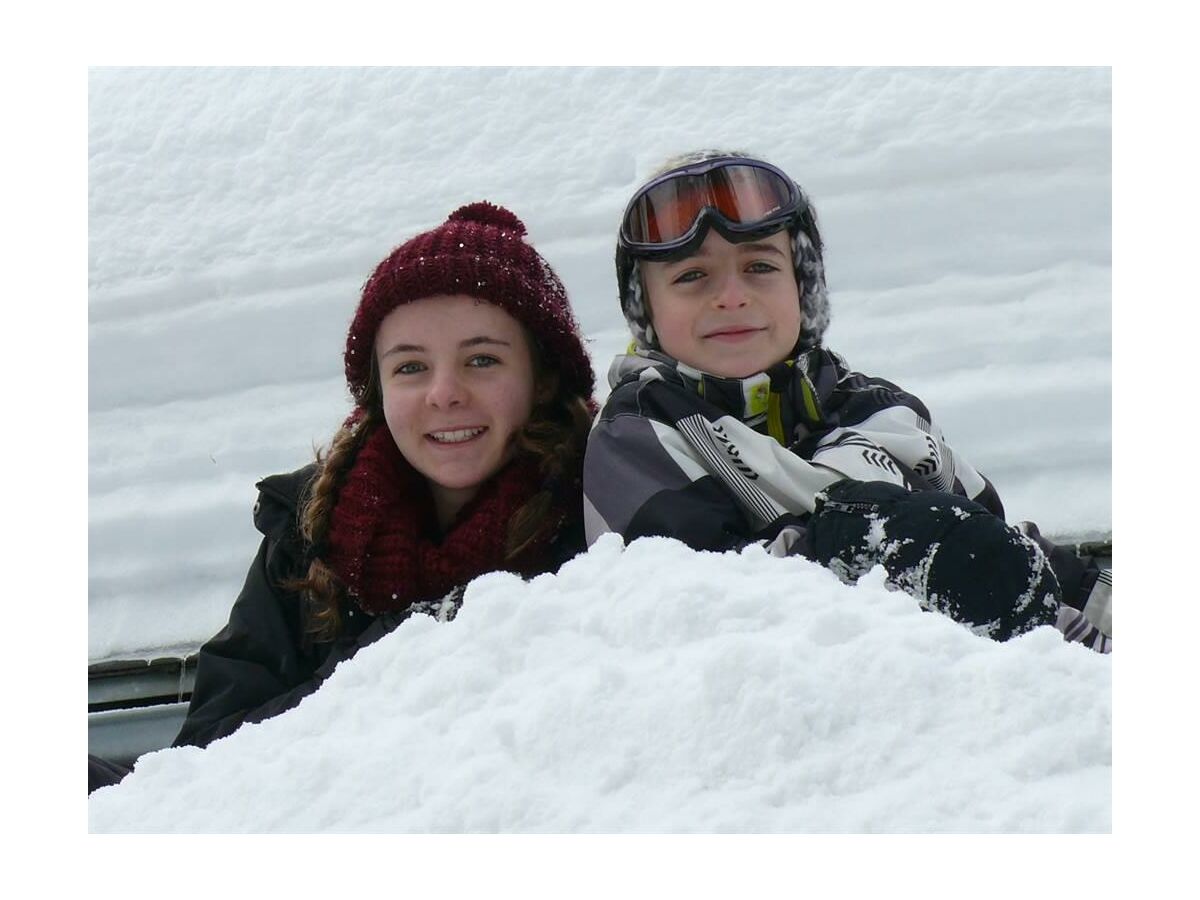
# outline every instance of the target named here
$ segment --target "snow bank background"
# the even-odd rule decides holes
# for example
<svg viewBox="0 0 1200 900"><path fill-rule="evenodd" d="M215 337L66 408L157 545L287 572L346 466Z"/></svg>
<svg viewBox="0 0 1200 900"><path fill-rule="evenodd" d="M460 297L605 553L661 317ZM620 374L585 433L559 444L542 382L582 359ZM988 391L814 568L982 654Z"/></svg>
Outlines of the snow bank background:
<svg viewBox="0 0 1200 900"><path fill-rule="evenodd" d="M305 464L349 409L339 360L361 281L393 246L466 202L484 197L512 207L567 284L600 376L627 338L617 305L611 259L616 223L630 190L665 155L700 146L742 147L763 154L793 173L814 198L825 238L833 317L827 341L860 370L892 379L926 399L952 444L996 483L1012 520L1033 519L1051 536L1096 537L1111 532L1110 73L1102 69L339 69L91 70L88 101L89 659L190 651L222 625L259 539L249 519L257 478Z"/></svg>
<svg viewBox="0 0 1200 900"><path fill-rule="evenodd" d="M599 373L627 340L612 286L612 236L626 195L664 155L699 146L747 147L793 172L814 198L826 238L833 316L828 342L859 369L894 380L925 398L953 444L996 482L1012 519L1035 518L1050 535L1094 538L1111 532L1110 74L1104 69L1004 70L450 70L399 70L92 70L89 81L89 659L190 651L222 625L259 539L249 520L258 477L304 464L348 410L340 366L341 343L363 279L390 248L467 201L486 198L512 207L568 286ZM875 576L851 589L802 561L696 554L662 540L618 551L612 543L527 586L502 574L479 580L455 624L414 620L346 666L297 710L202 750L169 750L144 757L133 777L88 801L91 831L538 831L1108 831L1111 827L1111 661L1062 642L1050 628L995 646L883 589Z"/></svg>

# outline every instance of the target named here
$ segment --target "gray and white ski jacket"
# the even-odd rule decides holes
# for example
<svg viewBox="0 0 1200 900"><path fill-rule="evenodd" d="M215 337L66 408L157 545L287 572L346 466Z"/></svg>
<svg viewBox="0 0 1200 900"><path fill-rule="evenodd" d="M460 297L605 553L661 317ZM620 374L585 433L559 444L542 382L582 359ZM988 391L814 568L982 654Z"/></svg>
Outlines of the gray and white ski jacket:
<svg viewBox="0 0 1200 900"><path fill-rule="evenodd" d="M949 447L923 402L892 383L851 371L841 355L819 346L747 379L719 378L691 368L657 351L641 350L615 358L608 375L613 389L593 426L586 452L584 478L585 523L589 545L605 532L618 532L628 541L648 534L675 537L697 549L726 550L762 540L779 556L791 552L820 490L843 478L894 483L910 489L932 489L968 496L1003 519L1003 508L991 483Z"/></svg>

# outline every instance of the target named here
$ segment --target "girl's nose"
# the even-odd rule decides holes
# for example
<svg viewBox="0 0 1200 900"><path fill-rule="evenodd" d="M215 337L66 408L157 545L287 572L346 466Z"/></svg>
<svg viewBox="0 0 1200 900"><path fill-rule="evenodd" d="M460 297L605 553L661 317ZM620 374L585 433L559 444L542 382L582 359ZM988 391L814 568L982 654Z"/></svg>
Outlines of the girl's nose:
<svg viewBox="0 0 1200 900"><path fill-rule="evenodd" d="M443 409L459 405L465 402L466 392L461 379L456 371L435 372L430 382L427 397L427 403L434 408Z"/></svg>

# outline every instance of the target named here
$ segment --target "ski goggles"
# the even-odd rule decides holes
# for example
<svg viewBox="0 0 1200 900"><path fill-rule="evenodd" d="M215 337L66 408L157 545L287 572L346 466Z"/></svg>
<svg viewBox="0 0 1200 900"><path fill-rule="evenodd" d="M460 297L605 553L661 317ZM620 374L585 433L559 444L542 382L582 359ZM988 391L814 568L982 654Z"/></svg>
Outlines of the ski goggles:
<svg viewBox="0 0 1200 900"><path fill-rule="evenodd" d="M654 178L637 192L626 207L619 234L619 243L633 255L645 258L662 258L696 246L711 224L730 242L742 242L771 234L792 221L806 208L804 197L789 177L778 168L762 161L741 157L722 157L677 168Z"/></svg>

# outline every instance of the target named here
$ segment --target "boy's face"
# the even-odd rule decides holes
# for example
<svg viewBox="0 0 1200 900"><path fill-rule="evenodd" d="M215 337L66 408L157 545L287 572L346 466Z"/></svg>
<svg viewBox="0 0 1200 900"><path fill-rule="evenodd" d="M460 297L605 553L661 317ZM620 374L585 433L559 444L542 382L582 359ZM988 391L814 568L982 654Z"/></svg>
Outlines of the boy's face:
<svg viewBox="0 0 1200 900"><path fill-rule="evenodd" d="M788 356L800 336L801 320L800 297L792 262L789 234L783 230L761 241L732 244L712 230L693 256L670 262L641 261L640 265L654 329L663 351L681 362L717 376L742 378L761 372Z"/></svg>

